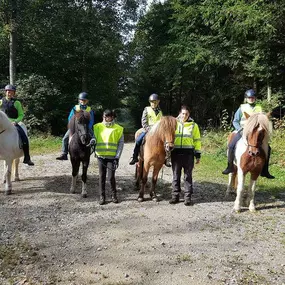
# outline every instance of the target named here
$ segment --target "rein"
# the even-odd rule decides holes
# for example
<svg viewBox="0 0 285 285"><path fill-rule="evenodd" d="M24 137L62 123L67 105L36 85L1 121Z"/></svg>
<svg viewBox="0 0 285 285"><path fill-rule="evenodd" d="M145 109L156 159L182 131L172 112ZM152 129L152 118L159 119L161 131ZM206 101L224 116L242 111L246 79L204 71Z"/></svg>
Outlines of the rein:
<svg viewBox="0 0 285 285"><path fill-rule="evenodd" d="M5 129L1 131L0 134L1 134L6 131Z"/></svg>

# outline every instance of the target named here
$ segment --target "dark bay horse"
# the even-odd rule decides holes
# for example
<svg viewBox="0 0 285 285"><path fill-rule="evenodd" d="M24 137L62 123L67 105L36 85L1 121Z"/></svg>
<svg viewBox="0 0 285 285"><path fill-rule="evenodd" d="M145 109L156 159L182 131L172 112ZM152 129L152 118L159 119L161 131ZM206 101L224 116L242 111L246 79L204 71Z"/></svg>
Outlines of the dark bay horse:
<svg viewBox="0 0 285 285"><path fill-rule="evenodd" d="M255 193L256 183L265 163L268 153L268 145L270 130L269 120L266 114L257 113L249 117L246 113L247 120L244 127L242 138L237 143L235 151L236 165L236 171L229 174L229 181L227 191L227 196L230 191L237 174L237 194L234 206L234 211L240 212L241 208L245 179L247 173L251 174L247 196L247 203L251 212L255 212L255 203L254 199Z"/></svg>
<svg viewBox="0 0 285 285"><path fill-rule="evenodd" d="M138 201L141 202L144 200L144 193L149 171L152 166L153 168L152 181L150 193L150 197L155 201L159 201L155 192L155 187L157 182L158 176L160 170L164 164L166 156L166 151L169 152L174 148L174 143L176 126L177 122L175 118L171 116L163 116L161 120L152 127L145 137L145 143L143 147L139 157L139 161L137 164L136 174L137 176L137 182L141 182L141 185L139 193Z"/></svg>
<svg viewBox="0 0 285 285"><path fill-rule="evenodd" d="M87 176L87 172L90 160L91 148L89 144L91 139L91 136L89 132L89 126L90 116L88 112L82 110L75 113L71 119L69 123L69 128L70 132L69 137L69 150L70 158L72 165L72 181L70 191L71 193L75 193L76 182L81 162L82 162L82 177L81 175L82 183L82 191L81 195L85 198L87 197L87 189L86 184Z"/></svg>

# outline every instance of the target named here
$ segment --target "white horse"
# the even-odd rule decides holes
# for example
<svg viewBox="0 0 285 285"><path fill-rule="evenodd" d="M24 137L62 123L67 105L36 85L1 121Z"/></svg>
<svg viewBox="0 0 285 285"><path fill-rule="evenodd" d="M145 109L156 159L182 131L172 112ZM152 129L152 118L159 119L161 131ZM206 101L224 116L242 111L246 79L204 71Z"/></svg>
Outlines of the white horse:
<svg viewBox="0 0 285 285"><path fill-rule="evenodd" d="M229 174L229 181L226 195L230 195L229 194L237 176L237 194L233 210L240 213L242 201L246 174L249 172L251 175L247 195L247 203L251 212L255 212L255 203L254 199L256 186L256 182L262 170L268 155L268 144L270 132L270 126L268 116L261 113L257 113L250 116L246 114L247 121L244 128L242 138L237 142L235 150L235 161L236 167L234 172Z"/></svg>
<svg viewBox="0 0 285 285"><path fill-rule="evenodd" d="M14 164L13 166L15 181L19 181L19 175L18 170L19 162L19 158L24 155L23 151L20 147L20 141L17 129L10 121L7 116L3 111L0 111L0 160L4 160L4 174L3 181L5 184L5 194L7 195L11 194L12 188L11 179L12 165L14 160ZM20 124L27 136L27 130L24 124L20 122Z"/></svg>

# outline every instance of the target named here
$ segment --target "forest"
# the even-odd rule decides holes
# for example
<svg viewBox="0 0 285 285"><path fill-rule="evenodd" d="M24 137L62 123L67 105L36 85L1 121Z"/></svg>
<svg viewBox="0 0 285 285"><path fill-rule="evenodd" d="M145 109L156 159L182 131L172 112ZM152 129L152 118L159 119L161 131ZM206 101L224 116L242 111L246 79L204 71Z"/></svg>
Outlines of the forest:
<svg viewBox="0 0 285 285"><path fill-rule="evenodd" d="M0 0L0 89L9 83L17 85L17 95L25 107L25 121L31 132L61 135L66 129L68 112L77 101L78 94L82 91L88 92L91 104L96 111L96 120L100 120L103 109L110 108L117 110L118 119L128 131L139 127L142 110L148 103L148 96L153 93L159 94L164 114L177 115L181 104L188 104L192 110L191 115L203 128L219 128L230 122L234 112L243 100L245 89L254 88L261 103L268 109L284 104L285 72L285 2L280 0L167 0L162 3L155 0L147 10L147 0Z"/></svg>

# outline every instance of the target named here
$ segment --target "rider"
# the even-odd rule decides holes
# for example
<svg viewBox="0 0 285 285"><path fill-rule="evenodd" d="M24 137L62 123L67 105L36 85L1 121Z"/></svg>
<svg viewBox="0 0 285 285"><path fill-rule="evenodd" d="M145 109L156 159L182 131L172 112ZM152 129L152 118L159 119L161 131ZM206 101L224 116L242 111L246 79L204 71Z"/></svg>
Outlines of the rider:
<svg viewBox="0 0 285 285"><path fill-rule="evenodd" d="M132 159L129 164L133 165L138 162L138 156L140 151L140 147L144 138L146 134L154 124L160 120L163 115L163 114L159 106L159 101L160 103L159 96L156 94L151 94L149 97L150 106L144 108L144 110L141 119L142 126L144 130L143 131L138 137L136 140L135 147L133 151L133 154ZM170 162L166 158L165 165L169 167L171 166Z"/></svg>
<svg viewBox="0 0 285 285"><path fill-rule="evenodd" d="M172 199L168 202L171 204L175 204L179 202L179 195L181 191L181 179L182 167L184 171L184 204L187 206L191 205L191 196L193 193L193 188L192 173L194 166L194 156L196 159L196 164L200 163L201 153L201 141L199 127L190 116L190 108L184 104L181 108L179 115L177 119L178 120L175 135L174 149L171 153L171 159L173 175L172 188Z"/></svg>
<svg viewBox="0 0 285 285"><path fill-rule="evenodd" d="M94 125L94 134L96 142L96 146L95 151L97 158L98 162L99 174L99 179L100 199L99 204L101 205L105 204L106 197L105 193L105 189L107 170L108 168L108 180L110 181L112 193L112 203L118 203L116 184L115 176L115 172L119 164L119 160L123 150L124 142L123 127L115 123L115 112L108 109L103 112L103 121Z"/></svg>
<svg viewBox="0 0 285 285"><path fill-rule="evenodd" d="M90 106L88 106L88 94L85 92L81 92L78 97L78 100L79 104L75 105L71 110L68 119L68 123L70 120L75 112L82 110L89 112L90 114L89 130L93 138L93 130L92 130L94 122L94 113ZM55 159L60 160L68 160L68 156L67 158L68 152L69 132L69 130L67 130L62 140L62 154L58 157Z"/></svg>
<svg viewBox="0 0 285 285"><path fill-rule="evenodd" d="M256 103L256 92L252 89L250 89L245 92L245 98L246 104L241 104L239 108L234 115L233 124L234 127L237 132L232 140L228 146L228 165L226 169L221 173L226 174L233 173L234 169L233 163L235 154L234 155L235 150L235 146L238 141L242 136L242 131L246 120L245 113L249 115L262 112L262 106ZM262 171L260 175L269 179L274 179L275 177L270 174L268 169L269 165L269 161L271 149L268 145L268 156Z"/></svg>
<svg viewBox="0 0 285 285"><path fill-rule="evenodd" d="M5 92L6 96L1 99L0 102L1 110L6 113L10 121L14 124L18 131L22 142L22 145L24 154L24 158L23 163L24 163L30 166L33 166L34 164L31 160L29 152L29 141L27 136L21 126L22 122L21 122L24 116L24 113L21 102L16 99L15 97L16 91L16 87L13 85L9 84L5 86Z"/></svg>

